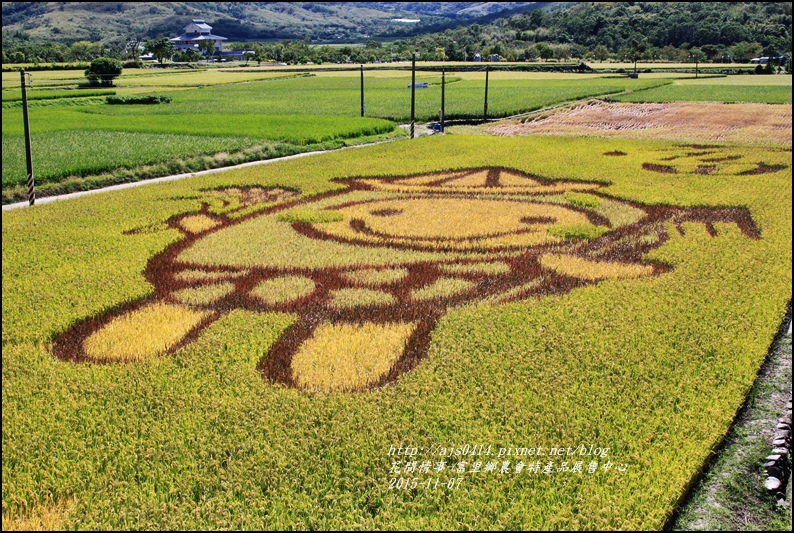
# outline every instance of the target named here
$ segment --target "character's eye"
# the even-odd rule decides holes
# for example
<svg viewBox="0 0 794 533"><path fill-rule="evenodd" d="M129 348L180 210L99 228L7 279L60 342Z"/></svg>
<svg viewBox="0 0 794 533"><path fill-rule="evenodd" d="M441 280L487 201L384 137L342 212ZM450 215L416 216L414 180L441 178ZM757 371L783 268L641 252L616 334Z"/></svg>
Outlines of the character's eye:
<svg viewBox="0 0 794 533"><path fill-rule="evenodd" d="M381 209L379 210L371 211L370 214L374 216L383 217L395 216L403 213L403 210L399 209Z"/></svg>

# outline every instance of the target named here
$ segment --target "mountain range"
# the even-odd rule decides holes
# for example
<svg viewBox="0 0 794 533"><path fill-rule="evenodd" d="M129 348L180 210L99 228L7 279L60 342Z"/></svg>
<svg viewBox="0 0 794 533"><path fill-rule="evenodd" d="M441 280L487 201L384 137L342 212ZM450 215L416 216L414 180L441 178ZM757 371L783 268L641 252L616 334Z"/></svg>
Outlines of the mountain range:
<svg viewBox="0 0 794 533"><path fill-rule="evenodd" d="M398 38L439 31L463 24L491 20L496 17L547 7L551 2L2 2L2 27L4 36L70 43L83 40L106 43L138 37L149 38L159 35L177 35L192 18L204 19L213 29L213 33L224 36L234 41L278 39L309 39L315 42L333 42L348 43L371 38Z"/></svg>

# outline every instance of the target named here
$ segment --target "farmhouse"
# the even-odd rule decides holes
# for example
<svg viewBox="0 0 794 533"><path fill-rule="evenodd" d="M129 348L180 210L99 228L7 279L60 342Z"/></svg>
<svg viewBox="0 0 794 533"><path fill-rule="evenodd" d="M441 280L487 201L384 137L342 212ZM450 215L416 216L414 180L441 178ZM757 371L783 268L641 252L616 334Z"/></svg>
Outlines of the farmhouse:
<svg viewBox="0 0 794 533"><path fill-rule="evenodd" d="M212 40L215 48L218 52L223 52L223 43L227 38L211 34L212 28L201 19L193 19L184 29L184 34L178 37L169 39L174 44L177 51L192 49L198 50L200 41Z"/></svg>

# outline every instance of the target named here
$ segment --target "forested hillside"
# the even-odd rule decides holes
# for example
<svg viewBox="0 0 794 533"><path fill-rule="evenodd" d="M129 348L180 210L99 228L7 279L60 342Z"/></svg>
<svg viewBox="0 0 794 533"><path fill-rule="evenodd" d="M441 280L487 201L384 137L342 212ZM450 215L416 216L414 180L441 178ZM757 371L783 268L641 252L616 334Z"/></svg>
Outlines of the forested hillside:
<svg viewBox="0 0 794 533"><path fill-rule="evenodd" d="M176 36L191 17L204 17L216 34L229 37L227 48L255 49L256 60L293 63L384 62L407 59L416 51L422 60L470 61L478 53L485 59L496 53L506 61L583 60L703 61L745 63L758 56L791 55L792 3L783 2L681 2L477 3L411 3L407 2L325 3L194 2L180 3L101 3L94 7L77 3L33 3L11 2L3 4L3 63L85 61L104 54L124 59L135 55L136 45L157 35ZM348 44L342 47L323 46L330 42ZM95 14L85 17L86 9Z"/></svg>
<svg viewBox="0 0 794 533"><path fill-rule="evenodd" d="M472 25L416 38L416 45L420 50L450 59L463 60L465 53L501 54L505 59L518 60L584 58L590 60L602 60L611 57L625 59L635 55L642 60L685 60L695 53L703 60L744 62L761 54L776 55L791 53L792 3L779 2L580 2L565 10L538 10L497 20L487 25Z"/></svg>
<svg viewBox="0 0 794 533"><path fill-rule="evenodd" d="M135 38L152 38L160 34L177 35L192 18L202 18L212 26L215 33L234 40L261 39L309 39L313 41L329 41L350 42L380 35L396 37L412 36L417 32L435 31L484 16L507 12L523 7L535 8L549 3L515 2L2 2L3 50L8 51L8 44L54 42L70 45L76 41L100 42L110 48L123 48L124 43Z"/></svg>

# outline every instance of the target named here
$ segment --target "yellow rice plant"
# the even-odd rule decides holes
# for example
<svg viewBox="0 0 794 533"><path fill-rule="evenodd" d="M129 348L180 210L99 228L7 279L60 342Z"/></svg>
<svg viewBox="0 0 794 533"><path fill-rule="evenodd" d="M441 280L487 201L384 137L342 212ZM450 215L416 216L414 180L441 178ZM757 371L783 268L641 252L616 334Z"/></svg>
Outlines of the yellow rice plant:
<svg viewBox="0 0 794 533"><path fill-rule="evenodd" d="M593 211L607 218L611 223L613 228L617 228L632 224L639 221L646 216L645 212L627 203L606 199L600 199L601 201L599 205L593 209Z"/></svg>
<svg viewBox="0 0 794 533"><path fill-rule="evenodd" d="M388 268L384 269L365 269L357 270L345 273L344 277L353 282L365 285L378 285L394 283L403 279L408 273L407 268Z"/></svg>
<svg viewBox="0 0 794 533"><path fill-rule="evenodd" d="M395 323L379 324L368 322L363 324L322 324L314 332L313 336L302 344L292 360L293 375L299 386L314 390L327 392L351 390L360 390L376 382L385 376L402 353L416 325L409 323Z"/></svg>
<svg viewBox="0 0 794 533"><path fill-rule="evenodd" d="M370 179L362 181L377 190L405 193L439 193L464 192L495 195L516 194L525 194L529 192L533 194L555 194L570 191L590 191L602 186L598 184L588 183L563 183L531 186L525 185L511 185L492 188L484 185L455 186L454 182L437 185L431 185L395 182L385 182L381 180Z"/></svg>
<svg viewBox="0 0 794 533"><path fill-rule="evenodd" d="M466 264L450 264L441 266L442 271L452 274L466 274L489 275L496 275L509 273L511 269L508 264L500 261L495 262Z"/></svg>
<svg viewBox="0 0 794 533"><path fill-rule="evenodd" d="M46 505L34 506L30 512L24 515L17 516L13 516L4 509L2 516L2 531L53 531L66 529L66 523L76 504L76 499L73 497L59 502Z"/></svg>
<svg viewBox="0 0 794 533"><path fill-rule="evenodd" d="M548 228L549 234L561 239L592 239L609 232L609 228L602 226L595 226L588 223L586 224L564 225L555 225Z"/></svg>
<svg viewBox="0 0 794 533"><path fill-rule="evenodd" d="M175 275L175 279L182 281L208 281L220 279L224 279L246 275L248 271L236 272L212 272L190 269L192 270L185 270L180 272Z"/></svg>
<svg viewBox="0 0 794 533"><path fill-rule="evenodd" d="M211 312L194 310L184 306L158 302L128 313L116 318L86 339L83 346L86 355L91 359L121 361L138 361L165 353L168 349L183 338Z"/></svg>
<svg viewBox="0 0 794 533"><path fill-rule="evenodd" d="M251 291L251 295L263 301L264 303L272 305L289 302L308 295L314 291L315 287L314 281L309 278L301 276L284 276L270 279L260 283Z"/></svg>
<svg viewBox="0 0 794 533"><path fill-rule="evenodd" d="M278 221L276 215L266 215L253 218L208 234L178 255L179 262L207 265L246 267L255 266L297 268L358 267L380 265L399 265L422 260L452 259L444 254L385 248L377 249L311 238L298 234L290 223ZM345 222L322 224L321 229L326 232L337 224L349 227ZM247 242L247 247L238 244Z"/></svg>
<svg viewBox="0 0 794 533"><path fill-rule="evenodd" d="M345 220L325 225L322 230L340 237L351 239L364 239L376 244L387 242L463 250L483 246L531 246L557 241L557 237L546 231L550 219L556 224L566 226L593 226L585 215L564 206L503 200L482 200L466 198L421 198L412 200L401 199L355 205L340 209L345 215ZM348 220L362 220L372 234L355 231Z"/></svg>
<svg viewBox="0 0 794 533"><path fill-rule="evenodd" d="M205 285L199 287L182 289L174 292L172 296L181 303L192 305L207 305L211 304L233 292L235 288L234 282L224 282Z"/></svg>
<svg viewBox="0 0 794 533"><path fill-rule="evenodd" d="M337 308L348 308L360 306L379 305L386 305L394 303L395 299L392 294L382 291L360 288L344 288L332 292L332 299L330 305Z"/></svg>
<svg viewBox="0 0 794 533"><path fill-rule="evenodd" d="M560 254L545 254L540 261L542 266L564 275L592 281L603 279L616 279L637 278L652 275L653 267L649 265L642 265L600 261L594 261L573 256Z"/></svg>
<svg viewBox="0 0 794 533"><path fill-rule="evenodd" d="M432 284L412 291L410 296L414 300L426 300L436 298L443 298L450 297L463 292L469 289L475 285L472 281L455 278L440 278Z"/></svg>
<svg viewBox="0 0 794 533"><path fill-rule="evenodd" d="M193 215L185 217L179 221L180 226L190 233L199 233L215 227L220 223L207 216L199 214L200 215Z"/></svg>

